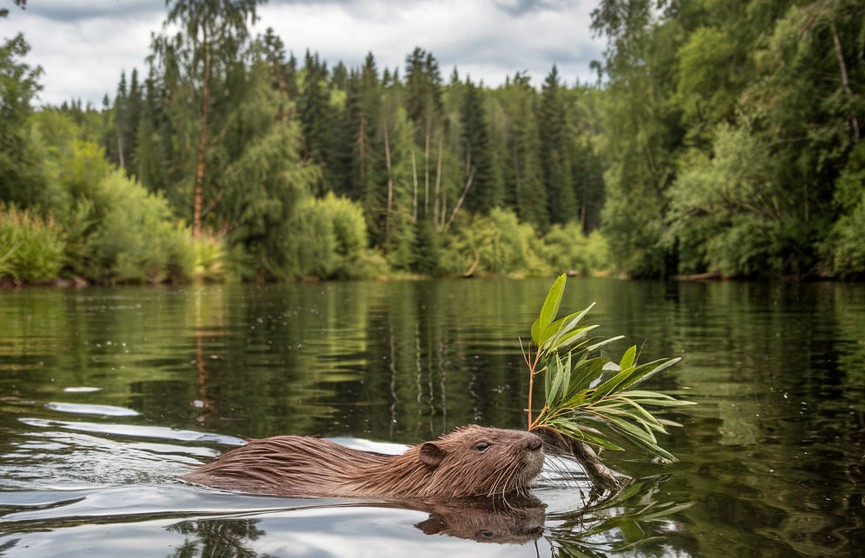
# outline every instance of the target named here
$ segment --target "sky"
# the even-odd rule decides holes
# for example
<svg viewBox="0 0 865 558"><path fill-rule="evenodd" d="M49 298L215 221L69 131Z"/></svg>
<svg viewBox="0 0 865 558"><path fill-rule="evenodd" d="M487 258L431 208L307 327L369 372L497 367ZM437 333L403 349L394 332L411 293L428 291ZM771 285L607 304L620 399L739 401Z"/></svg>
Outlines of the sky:
<svg viewBox="0 0 865 558"><path fill-rule="evenodd" d="M373 52L378 68L399 68L404 75L405 58L416 46L434 54L446 82L455 66L460 75L494 88L517 71L527 72L535 86L540 86L555 63L562 80L569 84L596 81L590 62L601 59L604 41L591 35L590 14L598 0L272 0L258 7L257 33L271 27L301 62L306 51L317 52L330 68L340 61L351 67L359 67L368 52ZM0 19L0 38L7 39L22 31L31 49L24 61L43 67L42 88L35 105L55 105L76 98L99 108L106 93L113 98L122 70L129 74L134 67L143 75L152 35L161 32L166 11L164 0L28 0L25 10L18 9L11 0L0 0L0 7L9 8L9 18Z"/></svg>

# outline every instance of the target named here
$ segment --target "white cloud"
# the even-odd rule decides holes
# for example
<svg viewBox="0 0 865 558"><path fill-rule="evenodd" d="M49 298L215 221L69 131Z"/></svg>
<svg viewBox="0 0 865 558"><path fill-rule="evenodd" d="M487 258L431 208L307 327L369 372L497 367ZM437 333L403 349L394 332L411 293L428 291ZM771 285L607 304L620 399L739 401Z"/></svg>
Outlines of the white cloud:
<svg viewBox="0 0 865 558"><path fill-rule="evenodd" d="M537 86L555 63L561 76L569 82L592 79L589 62L601 56L601 43L591 38L588 18L595 1L553 0L273 0L258 8L259 21L255 28L260 31L272 26L288 49L301 59L306 50L317 52L332 68L339 60L350 66L359 66L368 52L373 52L379 67L398 68L402 74L406 57L417 45L434 55L446 80L455 65L461 74L495 87L517 71L528 71ZM32 49L26 61L43 67L41 102L53 105L77 97L99 106L104 94L114 95L121 71L143 70L153 31L159 33L166 9L162 0L89 0L86 4L64 0L33 0L24 11L12 7L9 18L0 21L0 35L7 37L21 30Z"/></svg>
<svg viewBox="0 0 865 558"><path fill-rule="evenodd" d="M38 98L44 104L58 104L71 99L80 99L100 107L102 97L107 93L114 96L121 71L131 72L134 67L143 70L150 43L151 32L159 29L163 18L161 3L153 10L154 1L93 0L87 9L73 9L61 0L29 2L26 10L11 10L8 19L0 24L0 33L4 38L21 31L32 48L26 59L27 63L41 66L44 72L41 81L43 88ZM144 4L149 4L150 9L145 9Z"/></svg>

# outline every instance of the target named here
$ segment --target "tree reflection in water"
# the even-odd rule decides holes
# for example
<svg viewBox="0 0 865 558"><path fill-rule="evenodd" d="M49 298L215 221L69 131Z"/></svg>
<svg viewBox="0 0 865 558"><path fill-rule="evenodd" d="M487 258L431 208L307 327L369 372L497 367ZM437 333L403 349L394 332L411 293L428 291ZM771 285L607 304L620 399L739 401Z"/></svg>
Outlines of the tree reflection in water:
<svg viewBox="0 0 865 558"><path fill-rule="evenodd" d="M185 521L169 526L168 530L186 536L186 542L172 554L170 558L190 558L198 556L205 556L209 558L256 558L258 554L247 547L248 543L256 540L266 532L257 528L258 521L253 519L223 519L208 519L196 521Z"/></svg>

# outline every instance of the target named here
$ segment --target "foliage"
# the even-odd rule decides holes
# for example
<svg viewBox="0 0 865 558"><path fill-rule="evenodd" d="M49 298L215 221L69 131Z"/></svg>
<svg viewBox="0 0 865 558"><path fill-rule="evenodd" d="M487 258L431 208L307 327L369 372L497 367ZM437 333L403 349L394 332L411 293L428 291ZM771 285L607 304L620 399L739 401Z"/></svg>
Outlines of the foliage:
<svg viewBox="0 0 865 558"><path fill-rule="evenodd" d="M835 194L835 204L840 210L840 214L823 246L824 259L829 263L830 271L842 276L861 276L865 275L865 212L865 144L861 143L855 148L847 165L839 177Z"/></svg>
<svg viewBox="0 0 865 558"><path fill-rule="evenodd" d="M849 241L857 234L850 208L838 203L838 190L849 189L842 180L863 134L865 67L861 55L864 26L861 0L770 2L684 0L672 2L602 0L593 14L593 28L609 39L603 68L607 83L603 98L604 130L601 147L607 163L604 227L617 268L633 275L660 275L711 271L733 276L835 274L856 273L858 247Z"/></svg>
<svg viewBox="0 0 865 558"><path fill-rule="evenodd" d="M87 240L87 251L92 255L91 266L86 277L109 282L156 282L189 280L194 276L195 254L187 231L172 221L170 210L164 198L147 192L143 187L127 178L119 171L113 171L98 184L97 192L104 209L104 217Z"/></svg>
<svg viewBox="0 0 865 558"><path fill-rule="evenodd" d="M51 219L42 219L26 211L0 205L0 278L9 277L16 281L29 282L45 281L56 278L62 266L64 244L59 226Z"/></svg>
<svg viewBox="0 0 865 558"><path fill-rule="evenodd" d="M401 68L380 68L371 52L358 67L330 64L308 51L299 63L270 28L256 37L252 27L260 1L169 0L163 31L154 35L146 75L122 71L114 99L105 98L101 112L75 104L32 112L40 70L26 64L27 44L19 35L0 48L0 79L4 122L0 137L0 201L54 217L67 235L70 273L83 273L85 239L107 214L94 189L108 172L105 160L166 199L173 218L190 224L194 237L219 237L236 276L269 281L301 275L343 276L345 264L320 262L295 241L312 230L329 231L329 220L295 213L331 193L361 206L367 245L352 245L354 266L372 256L373 268L433 275L466 273L541 274L553 269L584 273L610 267L635 277L710 272L733 276L829 274L850 277L862 273L859 145L865 123L862 0L803 1L600 0L591 27L609 40L597 85L567 84L554 66L540 85L519 71L494 89L453 72L446 84L433 53L414 48Z"/></svg>
<svg viewBox="0 0 865 558"><path fill-rule="evenodd" d="M747 130L721 125L714 140L715 153L711 159L697 151L687 163L668 192L670 206L667 218L669 225L667 242L677 244L681 255L680 270L694 272L705 269L728 276L747 276L770 271L783 273L783 264L774 260L783 232L783 216L771 192L775 191L773 161L766 147L759 144Z"/></svg>
<svg viewBox="0 0 865 558"><path fill-rule="evenodd" d="M548 273L548 269L540 255L543 250L542 245L531 225L519 222L515 213L511 211L497 208L492 210L489 215L474 215L462 222L455 230L452 241L447 246L443 259L447 274L462 274L472 270L480 274L491 274L502 275L524 273L540 275Z"/></svg>
<svg viewBox="0 0 865 558"><path fill-rule="evenodd" d="M584 274L606 270L609 264L609 249L605 238L596 230L587 235L582 232L582 227L573 222L562 225L555 224L543 238L543 256L551 269L558 272L573 272Z"/></svg>
<svg viewBox="0 0 865 558"><path fill-rule="evenodd" d="M667 408L692 404L662 393L634 389L638 384L679 362L680 358L662 359L638 365L636 345L628 348L617 363L599 353L599 349L623 337L621 336L598 340L588 334L598 326L584 326L581 321L593 307L556 319L566 284L566 275L561 275L548 292L538 318L532 324L531 341L523 354L530 373L528 419L529 430L550 430L567 438L601 448L622 451L624 440L665 461L674 461L675 457L659 445L656 435L666 433L666 427L679 425L666 419L656 417L645 407L652 406ZM532 404L534 379L537 374L544 374L545 403L537 416L533 415Z"/></svg>
<svg viewBox="0 0 865 558"><path fill-rule="evenodd" d="M224 238L208 234L196 239L190 239L194 256L194 277L207 281L220 281L226 278L225 267L226 255L225 242Z"/></svg>
<svg viewBox="0 0 865 558"><path fill-rule="evenodd" d="M291 265L288 269L293 277L304 277L309 276L345 279L367 277L378 274L375 269L375 258L365 252L367 244L366 226L360 206L344 198L339 198L331 193L320 199L310 198L301 203L292 215L290 227L293 232L286 245L287 258Z"/></svg>
<svg viewBox="0 0 865 558"><path fill-rule="evenodd" d="M40 194L44 185L44 180L39 170L38 159L30 137L30 126L31 102L41 87L38 82L42 68L29 66L23 60L30 48L20 33L16 37L4 41L0 48L0 201L12 202L24 206L31 206L40 201Z"/></svg>

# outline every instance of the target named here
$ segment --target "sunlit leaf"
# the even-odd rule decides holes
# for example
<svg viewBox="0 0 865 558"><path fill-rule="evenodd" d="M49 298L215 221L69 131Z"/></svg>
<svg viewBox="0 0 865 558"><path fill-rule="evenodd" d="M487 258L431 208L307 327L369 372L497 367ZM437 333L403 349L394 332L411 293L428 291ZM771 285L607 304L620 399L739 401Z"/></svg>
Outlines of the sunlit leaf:
<svg viewBox="0 0 865 558"><path fill-rule="evenodd" d="M619 365L619 369L626 369L631 367L634 365L636 357L636 344L627 349L621 359Z"/></svg>
<svg viewBox="0 0 865 558"><path fill-rule="evenodd" d="M572 314L562 319L563 322L567 320L567 324L560 327L558 332L549 342L549 348L552 349L558 346L560 342L562 342L564 337L568 335L571 331L575 329L582 319L596 304L592 303L585 309L581 312ZM583 328L579 331L583 331L590 328ZM597 326L590 326L592 329Z"/></svg>
<svg viewBox="0 0 865 558"><path fill-rule="evenodd" d="M540 337L546 329L553 321L558 312L566 282L566 275L562 274L556 280L547 295L541 310L537 323L537 329L533 323L532 330L532 339L536 346L540 347L544 344Z"/></svg>
<svg viewBox="0 0 865 558"><path fill-rule="evenodd" d="M589 338L588 333L598 326L582 326L581 322L594 304L580 312L555 320L563 294L566 277L560 276L549 291L540 315L532 325L532 337L537 346L537 360L531 366L539 367L545 378L546 403L537 418L529 416L531 427L549 429L565 437L581 441L599 448L622 450L624 441L662 460L675 461L675 457L659 445L655 434L667 434L667 427L679 425L675 421L655 416L648 407L670 408L693 404L666 394L645 390L629 389L679 362L681 358L663 359L638 365L637 345L630 346L615 363L601 349L624 337L619 336L598 340Z"/></svg>

